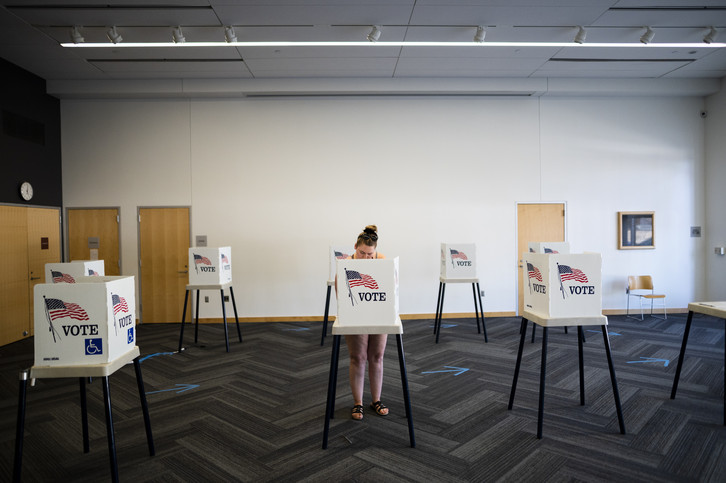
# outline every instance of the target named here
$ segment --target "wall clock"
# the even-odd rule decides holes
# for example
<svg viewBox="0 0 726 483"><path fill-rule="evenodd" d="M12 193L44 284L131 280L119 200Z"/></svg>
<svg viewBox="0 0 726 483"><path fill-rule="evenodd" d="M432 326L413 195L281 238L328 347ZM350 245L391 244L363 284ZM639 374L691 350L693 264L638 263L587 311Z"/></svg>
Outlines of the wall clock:
<svg viewBox="0 0 726 483"><path fill-rule="evenodd" d="M20 189L20 193L22 198L27 201L31 200L33 196L33 189L32 185L28 182L26 181L21 184Z"/></svg>

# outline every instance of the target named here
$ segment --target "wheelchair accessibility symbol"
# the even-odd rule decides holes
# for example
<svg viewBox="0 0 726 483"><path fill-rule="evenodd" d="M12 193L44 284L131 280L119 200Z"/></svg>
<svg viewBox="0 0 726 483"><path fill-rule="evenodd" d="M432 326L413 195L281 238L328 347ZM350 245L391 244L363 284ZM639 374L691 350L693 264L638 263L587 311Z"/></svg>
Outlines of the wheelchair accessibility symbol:
<svg viewBox="0 0 726 483"><path fill-rule="evenodd" d="M85 355L96 355L103 354L102 338L95 338L91 339L85 339Z"/></svg>
<svg viewBox="0 0 726 483"><path fill-rule="evenodd" d="M128 330L128 332L127 343L130 344L134 342L134 328L132 327L131 326Z"/></svg>

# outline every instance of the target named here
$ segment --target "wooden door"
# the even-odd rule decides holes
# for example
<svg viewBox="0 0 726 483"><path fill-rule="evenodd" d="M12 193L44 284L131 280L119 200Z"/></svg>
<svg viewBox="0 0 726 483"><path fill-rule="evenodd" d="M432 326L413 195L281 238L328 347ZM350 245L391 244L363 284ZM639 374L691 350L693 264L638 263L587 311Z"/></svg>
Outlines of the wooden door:
<svg viewBox="0 0 726 483"><path fill-rule="evenodd" d="M524 301L522 259L522 254L527 252L529 242L558 242L565 241L565 203L522 203L517 205L517 227L518 233L517 244L518 298L518 315L523 313Z"/></svg>
<svg viewBox="0 0 726 483"><path fill-rule="evenodd" d="M90 245L95 245L96 239L98 243L97 254L99 260L104 260L105 275L116 276L120 275L119 224L119 208L101 208L97 209L67 209L67 224L69 247L69 255L70 261L79 260L92 260Z"/></svg>
<svg viewBox="0 0 726 483"><path fill-rule="evenodd" d="M0 278L0 345L4 345L21 339L30 336L31 327L29 311L30 301L28 289L29 278L28 267L27 218L27 208L23 207L0 206L0 251L3 255L3 274Z"/></svg>
<svg viewBox="0 0 726 483"><path fill-rule="evenodd" d="M34 335L34 313L33 306L35 284L45 283L45 263L57 263L61 261L60 226L60 209L38 208L27 208L27 235L29 282L28 287L29 298L30 334Z"/></svg>
<svg viewBox="0 0 726 483"><path fill-rule="evenodd" d="M179 208L139 208L139 235L140 255L139 260L141 304L141 315L140 320L144 323L181 323L185 291L188 280L188 252L190 245L190 214L188 206ZM190 320L191 303L187 310L187 320Z"/></svg>

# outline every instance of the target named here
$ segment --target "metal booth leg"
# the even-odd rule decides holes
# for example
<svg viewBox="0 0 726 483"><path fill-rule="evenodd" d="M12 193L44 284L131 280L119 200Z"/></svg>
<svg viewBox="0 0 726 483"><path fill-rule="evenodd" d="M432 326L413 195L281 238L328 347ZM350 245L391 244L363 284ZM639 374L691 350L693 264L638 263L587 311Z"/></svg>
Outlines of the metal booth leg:
<svg viewBox="0 0 726 483"><path fill-rule="evenodd" d="M441 296L440 309L438 318L438 322L436 325L436 337L435 342L438 343L439 341L440 333L442 322L443 309L445 294L445 290L446 284L442 282L441 289Z"/></svg>
<svg viewBox="0 0 726 483"><path fill-rule="evenodd" d="M401 334L396 334L399 361L405 408L408 424L410 443L411 448L415 448L415 438L409 390L404 353Z"/></svg>
<svg viewBox="0 0 726 483"><path fill-rule="evenodd" d="M508 407L508 411L512 409L513 405L518 378L520 368L521 364L524 342L526 337L527 319L523 317L521 322L520 329L520 341L513 380L512 385Z"/></svg>
<svg viewBox="0 0 726 483"><path fill-rule="evenodd" d="M118 483L119 479L118 472L118 466L116 454L116 450L111 403L109 380L108 376L101 377L102 381L104 400L104 404L106 419L108 445L112 480L114 483Z"/></svg>
<svg viewBox="0 0 726 483"><path fill-rule="evenodd" d="M229 346L228 325L227 327L226 310L224 296L224 288L220 289L222 309L223 321L225 339L226 351L228 352L230 351Z"/></svg>
<svg viewBox="0 0 726 483"><path fill-rule="evenodd" d="M476 283L472 283L472 288L474 300L475 310L475 316L477 325L477 329L478 333L481 333L481 330L479 314L479 309L478 305L476 287Z"/></svg>
<svg viewBox="0 0 726 483"><path fill-rule="evenodd" d="M602 330L610 374L617 414L621 434L626 434L626 432L622 410L618 387L611 352L607 328L607 325L602 325Z"/></svg>
<svg viewBox="0 0 726 483"><path fill-rule="evenodd" d="M677 366L671 394L671 399L675 399L676 394L678 386L683 362L688 339L691 327L693 315L693 311L689 311L685 328Z"/></svg>
<svg viewBox="0 0 726 483"><path fill-rule="evenodd" d="M441 301L442 291L443 282L440 282L438 291L437 300L436 312L435 316L434 327L433 333L436 334L438 329L437 329L439 321L439 317L441 309L442 309L441 305Z"/></svg>
<svg viewBox="0 0 726 483"><path fill-rule="evenodd" d="M20 371L19 380L18 405L16 431L15 450L13 472L13 482L19 483L21 480L22 458L24 433L25 411L28 379L30 374L29 370Z"/></svg>
<svg viewBox="0 0 726 483"><path fill-rule="evenodd" d="M196 301L195 316L196 314L195 321L195 337L194 339L195 345L198 341L199 318L199 311L200 303L199 305L200 294L200 290L197 289L196 294Z"/></svg>
<svg viewBox="0 0 726 483"><path fill-rule="evenodd" d="M144 421L150 457L155 455L155 450L147 402L142 375L141 370L139 356L138 356L133 360L137 383Z"/></svg>
<svg viewBox="0 0 726 483"><path fill-rule="evenodd" d="M89 431L87 409L87 401L86 382L86 378L80 376L79 381L80 391L81 413L82 423L83 445L83 453L90 453Z"/></svg>
<svg viewBox="0 0 726 483"><path fill-rule="evenodd" d="M583 330L582 326L577 326L578 341L579 363L580 394L580 404L584 406L585 404L585 389L584 368L583 345Z"/></svg>
<svg viewBox="0 0 726 483"><path fill-rule="evenodd" d="M544 406L545 389L546 375L546 356L547 348L548 326L543 326L542 345L541 363L540 384L540 388L538 412L537 439L541 439L542 437Z"/></svg>
<svg viewBox="0 0 726 483"><path fill-rule="evenodd" d="M331 356L328 391L327 395L326 408L322 449L327 449L328 445L328 441L330 420L333 418L335 403L335 399L337 380L338 363L340 343L340 335L334 335Z"/></svg>
<svg viewBox="0 0 726 483"><path fill-rule="evenodd" d="M482 329L484 334L485 342L488 343L488 337L486 329L486 325L483 308L483 305L481 297L481 292L479 282L476 282L476 290L481 316L481 321Z"/></svg>
<svg viewBox="0 0 726 483"><path fill-rule="evenodd" d="M327 329L329 310L332 286L328 284L326 294L326 298L323 323L321 339L320 345L323 346L324 344L325 338L327 334Z"/></svg>
<svg viewBox="0 0 726 483"><path fill-rule="evenodd" d="M186 312L188 303L189 295L190 290L185 290L185 296L183 312L180 331L179 345L178 350L180 353L182 350L183 338Z"/></svg>
<svg viewBox="0 0 726 483"><path fill-rule="evenodd" d="M237 329L240 344L242 341L242 336L239 321L235 298L234 295L232 286L229 287L230 292L230 296L232 301L235 318Z"/></svg>

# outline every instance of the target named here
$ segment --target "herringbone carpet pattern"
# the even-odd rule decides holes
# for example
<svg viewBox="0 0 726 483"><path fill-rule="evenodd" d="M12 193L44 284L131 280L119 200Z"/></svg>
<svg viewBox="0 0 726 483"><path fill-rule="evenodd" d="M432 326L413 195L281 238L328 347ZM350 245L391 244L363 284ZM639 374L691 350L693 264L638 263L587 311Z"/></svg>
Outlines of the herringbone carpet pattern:
<svg viewBox="0 0 726 483"><path fill-rule="evenodd" d="M619 316L610 317L610 337L628 434L620 435L600 330L589 326L585 332L586 405L580 407L576 332L550 328L543 440L536 439L541 333L532 345L528 334L514 408L507 410L519 337L519 318L487 318L489 342L485 344L471 320L445 320L440 343L435 345L431 320L405 321L403 338L412 402L417 448L410 448L394 337L389 337L383 399L392 413L384 419L366 409L364 421L356 423L348 417L352 402L347 383L347 350L342 346L336 409L327 450L321 449L332 336L320 347L320 322L243 324L243 344L230 331L231 353L225 353L221 325L201 326L198 345L187 330L187 350L176 354L179 325L146 325L138 327L138 340L157 454L149 457L133 369L130 365L110 377L121 480L141 482L184 481L441 481L726 481L726 428L723 424L724 321L696 315L676 400L669 399L686 315L671 315L666 322L651 318L641 322ZM91 453L83 454L77 381L44 379L28 390L23 472L23 481L105 481L110 476L100 382L88 385ZM12 473L19 371L33 364L32 339L0 348L0 481L8 481Z"/></svg>

